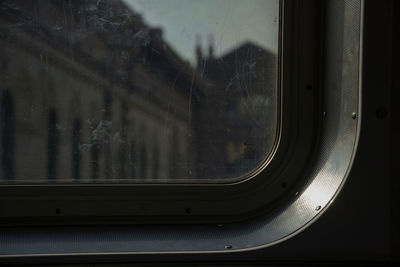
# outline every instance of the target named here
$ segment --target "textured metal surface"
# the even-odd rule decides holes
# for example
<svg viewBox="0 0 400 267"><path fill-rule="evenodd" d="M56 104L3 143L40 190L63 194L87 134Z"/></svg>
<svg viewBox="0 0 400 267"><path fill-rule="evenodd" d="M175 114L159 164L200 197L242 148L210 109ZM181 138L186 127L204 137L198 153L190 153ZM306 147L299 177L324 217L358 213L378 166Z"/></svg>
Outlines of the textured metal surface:
<svg viewBox="0 0 400 267"><path fill-rule="evenodd" d="M159 226L93 227L39 228L22 230L11 228L0 231L0 256L62 254L113 254L203 252L228 252L266 246L282 241L297 233L312 223L332 202L342 186L351 167L357 143L360 120L360 49L361 15L362 1L328 1L327 45L326 58L324 117L321 113L323 121L322 144L316 164L309 184L290 205L267 217L260 217L250 222L225 225L211 225L191 226L185 225Z"/></svg>

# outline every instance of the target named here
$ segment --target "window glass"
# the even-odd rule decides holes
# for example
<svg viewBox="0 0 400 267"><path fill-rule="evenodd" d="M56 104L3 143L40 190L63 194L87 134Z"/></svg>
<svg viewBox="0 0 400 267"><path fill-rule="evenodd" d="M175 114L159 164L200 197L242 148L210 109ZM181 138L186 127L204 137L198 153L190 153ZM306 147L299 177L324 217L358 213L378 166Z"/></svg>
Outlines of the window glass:
<svg viewBox="0 0 400 267"><path fill-rule="evenodd" d="M278 135L278 108L277 65L279 21L278 0L60 0L2 0L0 4L0 112L0 150L0 182L66 182L70 183L91 182L202 182L224 182L242 179L249 173L260 167L272 152Z"/></svg>

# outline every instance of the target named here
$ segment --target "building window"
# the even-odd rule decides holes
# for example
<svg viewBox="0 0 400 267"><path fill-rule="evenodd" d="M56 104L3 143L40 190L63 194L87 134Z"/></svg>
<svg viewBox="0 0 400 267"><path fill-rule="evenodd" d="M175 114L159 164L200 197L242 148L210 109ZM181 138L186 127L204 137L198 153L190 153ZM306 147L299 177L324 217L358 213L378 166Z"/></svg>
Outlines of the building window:
<svg viewBox="0 0 400 267"><path fill-rule="evenodd" d="M145 179L147 178L148 170L148 166L147 149L145 143L142 143L140 149L140 179Z"/></svg>
<svg viewBox="0 0 400 267"><path fill-rule="evenodd" d="M75 118L73 122L72 131L72 178L75 179L80 179L81 175L80 176L81 164L81 150L80 146L81 134L81 121L79 118Z"/></svg>
<svg viewBox="0 0 400 267"><path fill-rule="evenodd" d="M181 178L180 176L179 178L180 159L180 148L181 150L179 135L179 129L177 128L173 128L172 133L171 139L170 156L170 161L169 165L170 171L170 178L174 179Z"/></svg>
<svg viewBox="0 0 400 267"><path fill-rule="evenodd" d="M129 129L129 122L127 119L127 115L128 109L126 101L122 101L120 105L121 109L121 113L120 117L121 121L121 127L119 131L119 137L117 141L118 151L118 155L116 164L119 168L118 175L116 178L121 179L127 179L127 162L129 151L129 144L127 140L127 129Z"/></svg>
<svg viewBox="0 0 400 267"><path fill-rule="evenodd" d="M116 178L121 179L126 179L126 166L127 168L126 164L129 146L124 142L120 142L118 145L118 160L117 165L119 166L118 177Z"/></svg>
<svg viewBox="0 0 400 267"><path fill-rule="evenodd" d="M135 179L136 177L136 156L135 145L133 140L131 140L129 147L128 164L129 162L129 174L130 178Z"/></svg>
<svg viewBox="0 0 400 267"><path fill-rule="evenodd" d="M57 173L57 168L58 148L58 144L59 138L57 126L58 121L57 118L57 114L54 108L51 108L48 114L47 140L47 178L52 180L56 179Z"/></svg>
<svg viewBox="0 0 400 267"><path fill-rule="evenodd" d="M91 178L94 179L94 180L99 178L99 172L100 168L99 164L100 150L100 145L98 140L92 137L91 140L90 148L91 166Z"/></svg>
<svg viewBox="0 0 400 267"><path fill-rule="evenodd" d="M152 170L153 168L152 177L153 179L157 179L161 178L159 176L160 170L160 166L159 161L160 163L159 156L160 158L159 146L156 141L153 147L153 155L152 162L153 160L153 165Z"/></svg>
<svg viewBox="0 0 400 267"><path fill-rule="evenodd" d="M2 175L4 179L11 179L15 178L14 168L15 144L15 122L14 105L13 100L11 94L8 90L4 90L2 94L1 103L0 123L1 127L1 133L2 165Z"/></svg>

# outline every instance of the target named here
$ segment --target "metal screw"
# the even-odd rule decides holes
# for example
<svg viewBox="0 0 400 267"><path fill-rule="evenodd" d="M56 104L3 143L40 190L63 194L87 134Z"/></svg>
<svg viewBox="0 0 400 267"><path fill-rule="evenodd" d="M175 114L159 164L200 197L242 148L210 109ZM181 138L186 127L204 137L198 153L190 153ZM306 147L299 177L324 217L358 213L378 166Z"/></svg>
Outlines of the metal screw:
<svg viewBox="0 0 400 267"><path fill-rule="evenodd" d="M232 249L232 245L225 245L225 249Z"/></svg>
<svg viewBox="0 0 400 267"><path fill-rule="evenodd" d="M355 119L357 118L357 115L354 111L352 114L352 118Z"/></svg>
<svg viewBox="0 0 400 267"><path fill-rule="evenodd" d="M319 205L316 207L316 211L319 211L322 207Z"/></svg>

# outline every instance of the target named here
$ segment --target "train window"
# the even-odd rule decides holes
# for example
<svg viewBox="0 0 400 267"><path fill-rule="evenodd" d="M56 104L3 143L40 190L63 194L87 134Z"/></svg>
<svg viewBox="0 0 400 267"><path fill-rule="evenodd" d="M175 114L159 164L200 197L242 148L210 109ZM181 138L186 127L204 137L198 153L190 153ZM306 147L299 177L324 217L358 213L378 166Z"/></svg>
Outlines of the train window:
<svg viewBox="0 0 400 267"><path fill-rule="evenodd" d="M202 252L248 249L270 245L285 239L309 225L332 201L341 187L351 165L358 139L362 1L347 1L209 0L116 0L112 1L92 0L34 1L6 0L0 2L1 124L0 225L18 225L29 231L27 245L39 240L40 246L26 248L17 232L10 228L2 237L9 236L9 241L0 254L14 253L31 254L117 253ZM52 225L48 228L32 228L38 225Z"/></svg>
<svg viewBox="0 0 400 267"><path fill-rule="evenodd" d="M263 206L271 207L297 184L306 182L297 176L312 153L318 121L314 120L318 90L303 90L299 88L318 86L314 73L316 53L312 47L315 39L315 22L297 24L298 8L286 2L275 0L224 0L208 1L183 0L49 1L1 1L1 43L2 143L0 183L4 204L11 200L15 208L0 215L4 217L25 217L26 213L51 214L66 204L69 218L84 214L96 221L95 216L131 216L130 222L148 221L147 217L164 214L167 222L182 221L175 216L197 214L205 221L236 220L238 215L255 216L252 212ZM122 196L131 205L129 209L113 209ZM299 45L295 42L293 33L310 37L308 43ZM253 206L243 203L243 197L255 202ZM42 195L51 200L42 205ZM212 211L208 206L211 200L215 204ZM225 206L228 199L236 205ZM184 220L200 222L186 216ZM305 127L298 128L300 121ZM23 204L27 197L29 205ZM87 205L76 205L84 201Z"/></svg>
<svg viewBox="0 0 400 267"><path fill-rule="evenodd" d="M279 135L279 99L278 74L279 8L277 0L223 0L209 1L181 0L177 1L139 0L101 1L96 0L74 1L13 1L1 2L1 30L2 60L7 63L2 70L2 88L14 101L13 114L3 121L14 120L15 127L12 138L6 149L15 152L4 157L3 170L12 162L16 167L13 172L3 171L0 182L29 183L119 183L151 183L155 182L174 183L228 183L248 178L250 174L265 166L275 149ZM140 154L135 165L129 166L127 159L134 157L129 153ZM137 121L146 131L133 129ZM133 139L139 146L129 145Z"/></svg>

